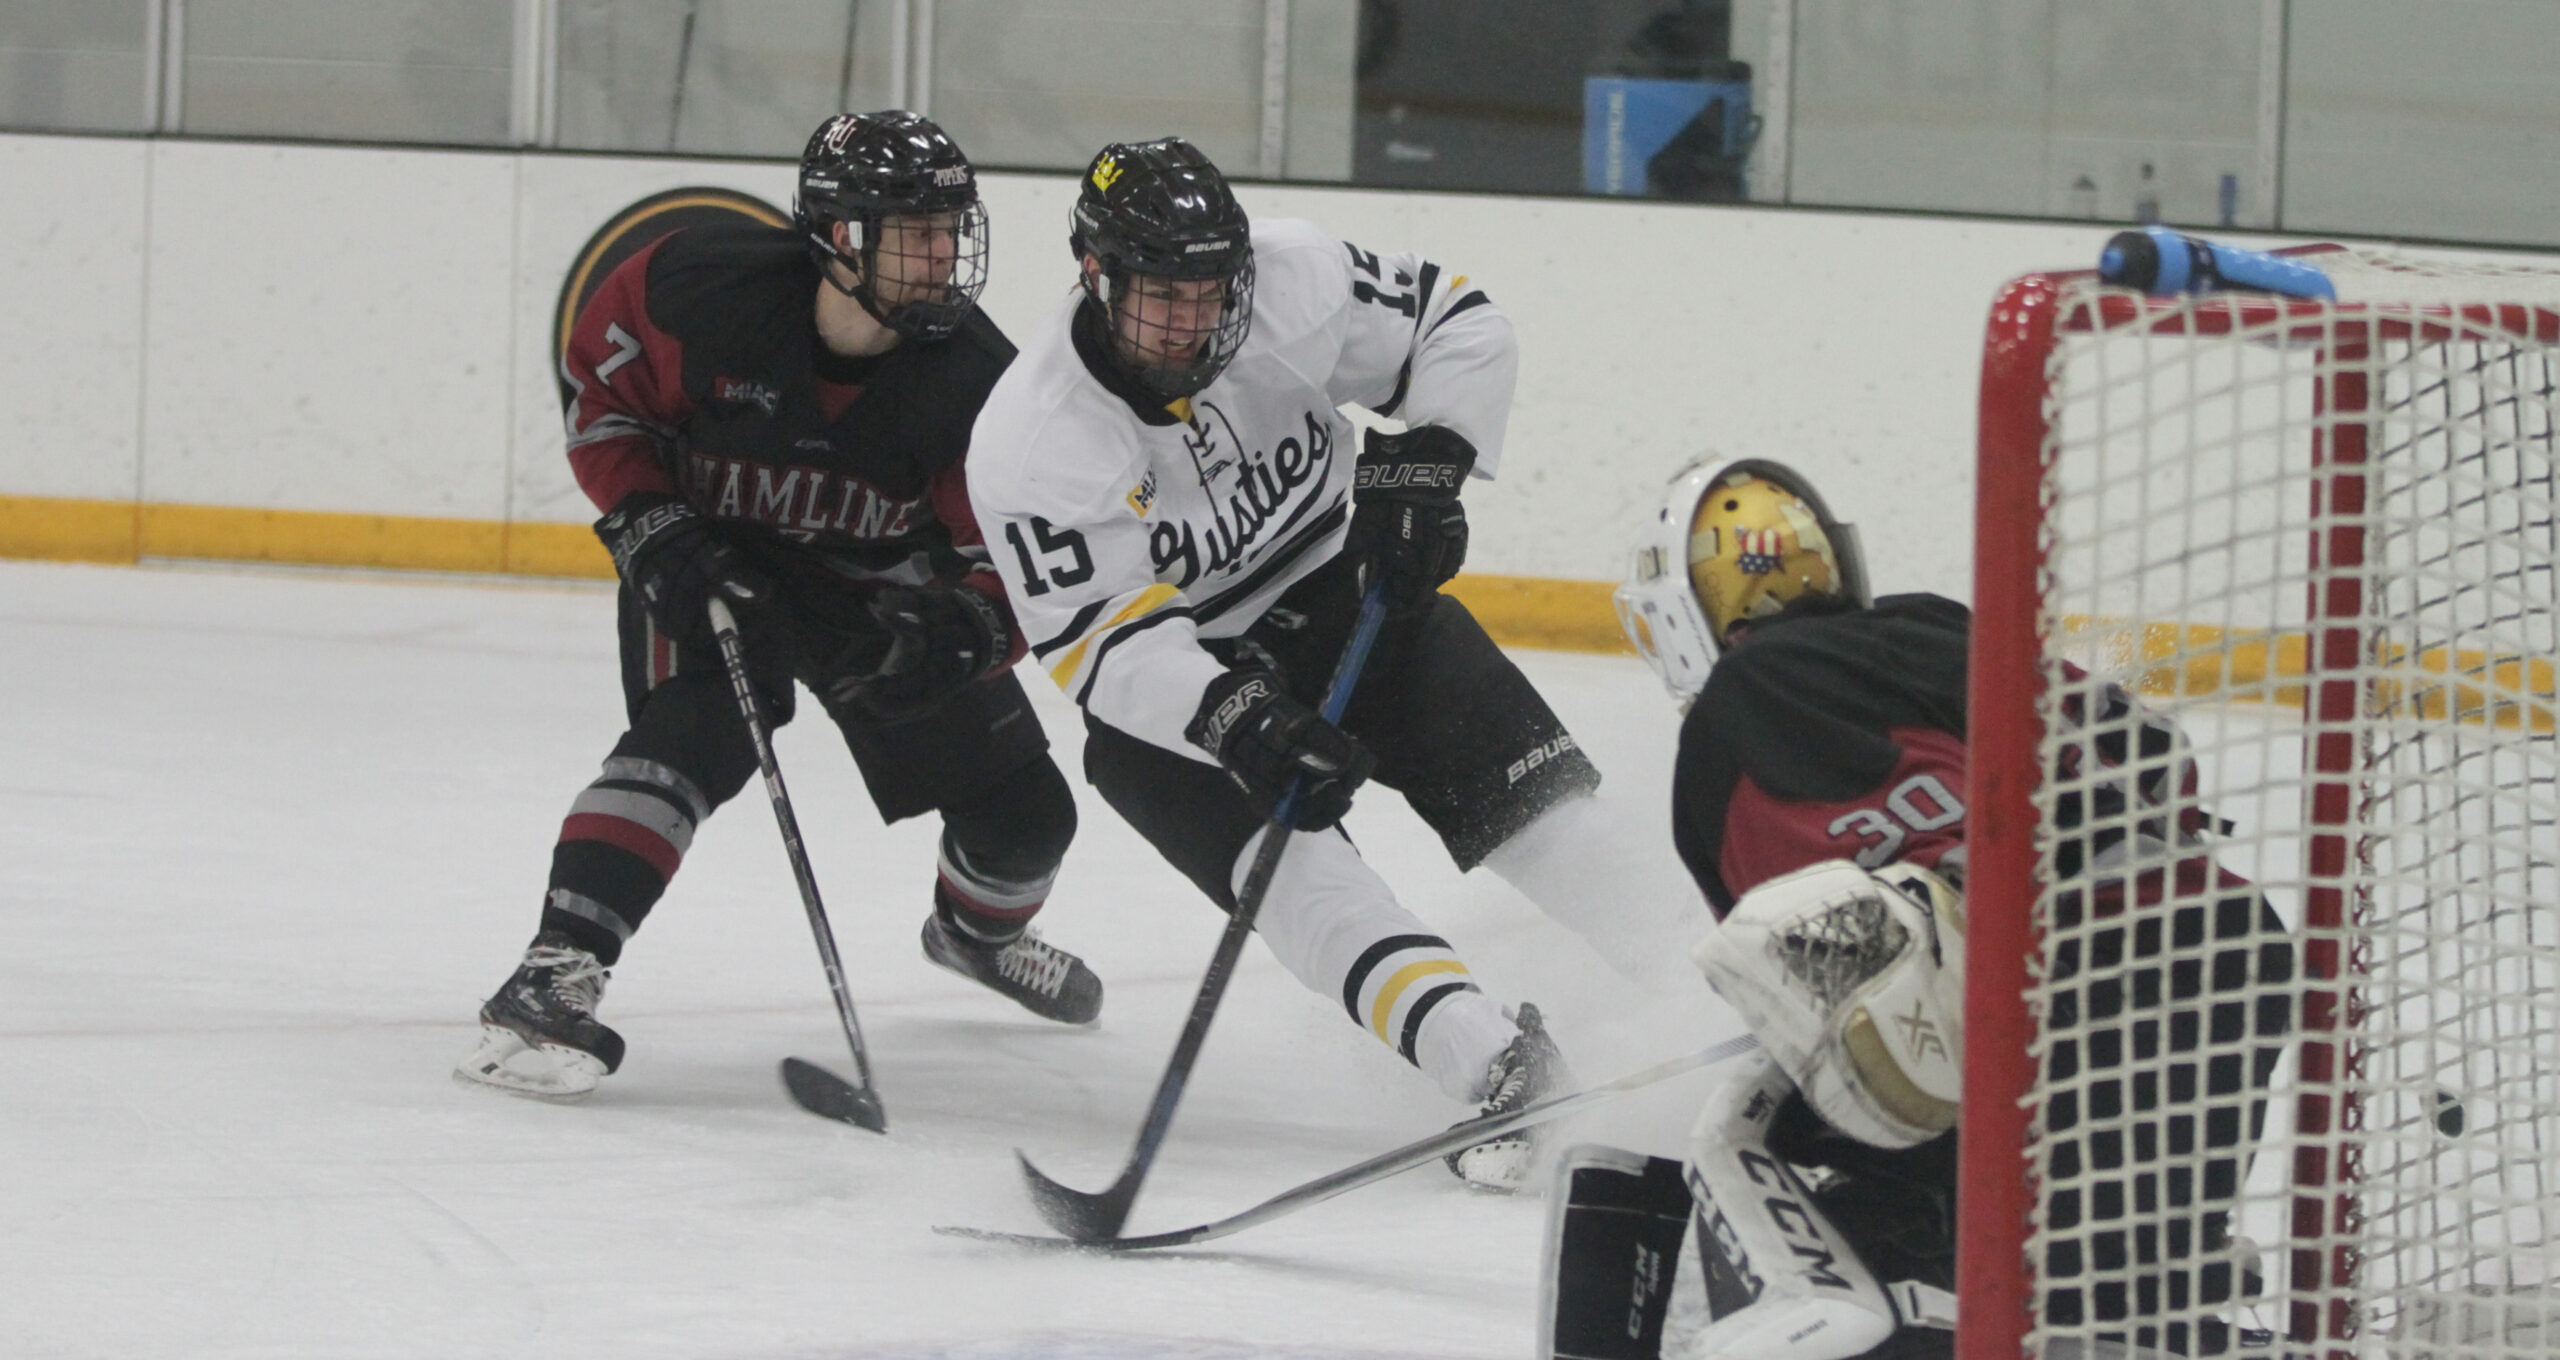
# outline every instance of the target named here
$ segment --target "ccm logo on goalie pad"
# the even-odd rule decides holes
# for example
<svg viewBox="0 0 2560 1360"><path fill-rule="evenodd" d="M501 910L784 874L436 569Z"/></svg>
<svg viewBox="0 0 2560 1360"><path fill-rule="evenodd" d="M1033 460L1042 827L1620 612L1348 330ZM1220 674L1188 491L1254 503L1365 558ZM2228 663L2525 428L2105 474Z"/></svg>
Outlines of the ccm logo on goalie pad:
<svg viewBox="0 0 2560 1360"><path fill-rule="evenodd" d="M1871 1270L1794 1175L1767 1147L1768 1127L1793 1083L1765 1056L1710 1095L1700 1117L1685 1180L1696 1205L1707 1304L1714 1320L1699 1333L1689 1354L1701 1360L1841 1360L1866 1353L1896 1329L1894 1311Z"/></svg>
<svg viewBox="0 0 2560 1360"><path fill-rule="evenodd" d="M1632 1271L1632 1289L1625 1325L1625 1335L1631 1339L1640 1338L1645 1332L1653 1304L1667 1284L1663 1254L1639 1243L1636 1247L1636 1261Z"/></svg>
<svg viewBox="0 0 2560 1360"><path fill-rule="evenodd" d="M1806 1207L1800 1186L1779 1161L1763 1152L1737 1149L1737 1161L1750 1182L1773 1193L1757 1197L1756 1206L1784 1243L1797 1278L1816 1288L1855 1292L1859 1285L1841 1271L1841 1251L1827 1241L1813 1212ZM1767 1282L1755 1268L1742 1236L1694 1165L1687 1171L1687 1183L1701 1207L1706 1236L1754 1300L1765 1292Z"/></svg>
<svg viewBox="0 0 2560 1360"><path fill-rule="evenodd" d="M1568 1149L1560 1161L1547 1241L1546 1291L1542 1300L1539 1360L1661 1360L1666 1319L1694 1258L1683 1247L1696 1205L1684 1182L1679 1160L1587 1143Z"/></svg>

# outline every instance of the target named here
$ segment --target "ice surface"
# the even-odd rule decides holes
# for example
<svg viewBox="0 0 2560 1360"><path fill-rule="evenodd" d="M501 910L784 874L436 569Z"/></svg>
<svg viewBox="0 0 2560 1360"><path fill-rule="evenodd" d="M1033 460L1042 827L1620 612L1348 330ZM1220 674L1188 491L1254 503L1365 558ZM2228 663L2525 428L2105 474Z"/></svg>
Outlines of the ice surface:
<svg viewBox="0 0 2560 1360"><path fill-rule="evenodd" d="M1125 1259L1042 1253L934 1236L934 1223L1039 1231L1011 1161L1017 1145L1069 1184L1096 1189L1117 1173L1222 920L1074 777L1081 727L1045 680L1029 686L1083 801L1084 821L1043 927L1094 965L1111 991L1098 1029L1052 1027L925 963L915 941L932 879L932 820L883 829L831 728L804 718L777 742L867 1029L892 1127L884 1140L811 1117L787 1102L774 1068L788 1054L842 1067L842 1042L773 823L754 786L705 826L672 890L617 968L603 1012L631 1041L626 1067L586 1104L560 1107L455 1086L447 1072L473 1039L473 1014L531 934L557 824L621 728L610 593L594 587L230 569L0 567L0 1353L13 1357L843 1357L847 1360L1381 1360L1528 1354L1544 1206L1473 1194L1429 1167L1204 1248ZM1130 1227L1151 1232L1221 1216L1465 1113L1252 946ZM1349 822L1370 858L1500 997L1536 1000L1583 1074L1600 1080L1725 1037L1736 1025L1704 992L1647 996L1488 873L1462 876L1396 799L1371 794ZM1665 803L1675 716L1649 674L1631 660L1524 652L1519 658L1600 763L1671 883ZM1578 1120L1569 1136L1676 1154L1708 1076L1691 1075Z"/></svg>

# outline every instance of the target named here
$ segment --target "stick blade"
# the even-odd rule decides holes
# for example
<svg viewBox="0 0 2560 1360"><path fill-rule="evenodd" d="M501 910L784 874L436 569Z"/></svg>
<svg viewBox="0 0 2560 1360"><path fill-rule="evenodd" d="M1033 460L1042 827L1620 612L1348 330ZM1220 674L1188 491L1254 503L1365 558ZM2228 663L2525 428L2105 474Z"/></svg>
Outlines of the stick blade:
<svg viewBox="0 0 2560 1360"><path fill-rule="evenodd" d="M1115 1244L1078 1242L1062 1237L1006 1232L961 1226L937 1225L932 1229L937 1234L959 1238L1051 1251L1109 1252Z"/></svg>
<svg viewBox="0 0 2560 1360"><path fill-rule="evenodd" d="M1208 1225L1158 1234L1082 1242L1063 1237L1006 1232L963 1226L939 1225L932 1228L935 1233L956 1238L1024 1247L1043 1251L1118 1254L1141 1250L1185 1245L1217 1235Z"/></svg>
<svg viewBox="0 0 2560 1360"><path fill-rule="evenodd" d="M792 1100L811 1113L880 1134L886 1134L885 1110L876 1092L866 1087L857 1087L816 1065L794 1057L782 1060L779 1073Z"/></svg>
<svg viewBox="0 0 2560 1360"><path fill-rule="evenodd" d="M1017 1156L1031 1197L1039 1214L1052 1228L1077 1245L1106 1244L1117 1237L1134 1201L1136 1186L1126 1175L1109 1189L1096 1195L1077 1191L1046 1177L1017 1149Z"/></svg>

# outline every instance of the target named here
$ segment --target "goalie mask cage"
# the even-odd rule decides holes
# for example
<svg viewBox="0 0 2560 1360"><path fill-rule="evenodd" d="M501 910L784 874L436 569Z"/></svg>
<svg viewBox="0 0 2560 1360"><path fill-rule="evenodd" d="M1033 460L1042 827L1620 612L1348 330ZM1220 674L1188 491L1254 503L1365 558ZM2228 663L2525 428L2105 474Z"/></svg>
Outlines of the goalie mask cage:
<svg viewBox="0 0 2560 1360"><path fill-rule="evenodd" d="M2308 247L2339 285L2335 302L2230 294L2151 298L2078 274L2030 275L2005 288L1990 316L1982 373L1970 714L1967 1058L1959 1267L1961 1360L2180 1354L2511 1360L2560 1355L2560 756L2553 665L2560 656L2560 270L2426 264L2380 252Z"/></svg>

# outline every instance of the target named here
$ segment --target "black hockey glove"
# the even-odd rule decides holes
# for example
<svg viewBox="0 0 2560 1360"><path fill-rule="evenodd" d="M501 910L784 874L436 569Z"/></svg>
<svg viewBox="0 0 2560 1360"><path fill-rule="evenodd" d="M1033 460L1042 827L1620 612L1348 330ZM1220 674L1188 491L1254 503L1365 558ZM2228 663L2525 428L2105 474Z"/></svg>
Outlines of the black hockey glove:
<svg viewBox="0 0 2560 1360"><path fill-rule="evenodd" d="M594 525L625 584L638 594L653 620L668 634L691 646L715 646L706 604L717 592L741 615L762 608L772 597L775 586L687 502L666 493L641 491L627 496Z"/></svg>
<svg viewBox="0 0 2560 1360"><path fill-rule="evenodd" d="M1369 431L1356 465L1354 500L1347 550L1358 556L1362 590L1382 572L1389 611L1403 615L1429 603L1438 588L1461 570L1469 534L1459 494L1477 454L1466 438L1443 426L1422 425L1397 435Z"/></svg>
<svg viewBox="0 0 2560 1360"><path fill-rule="evenodd" d="M834 704L852 706L891 722L916 717L932 710L967 685L1001 668L1011 656L1012 629L1000 603L984 592L967 586L935 586L927 588L888 587L871 600L868 611L876 627L846 638L832 659L820 663L812 687Z"/></svg>
<svg viewBox="0 0 2560 1360"><path fill-rule="evenodd" d="M1278 675L1265 670L1231 670L1209 685L1185 736L1218 759L1258 811L1269 816L1293 777L1304 778L1294 825L1298 830L1319 830L1334 825L1348 811L1354 792L1372 773L1376 760L1361 744L1307 706L1289 697Z"/></svg>

